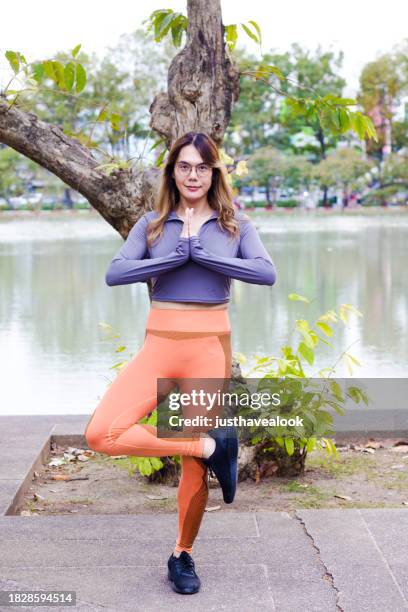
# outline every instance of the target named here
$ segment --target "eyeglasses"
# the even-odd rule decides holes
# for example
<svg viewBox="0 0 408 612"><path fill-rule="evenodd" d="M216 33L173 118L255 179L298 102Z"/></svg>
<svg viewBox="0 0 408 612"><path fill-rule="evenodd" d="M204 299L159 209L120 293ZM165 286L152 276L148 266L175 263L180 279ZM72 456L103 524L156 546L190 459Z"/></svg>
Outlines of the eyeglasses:
<svg viewBox="0 0 408 612"><path fill-rule="evenodd" d="M189 176L191 173L193 167L197 168L196 169L197 176L201 178L209 175L211 171L211 167L206 164L202 163L194 166L186 162L176 162L176 167L179 172L182 176Z"/></svg>

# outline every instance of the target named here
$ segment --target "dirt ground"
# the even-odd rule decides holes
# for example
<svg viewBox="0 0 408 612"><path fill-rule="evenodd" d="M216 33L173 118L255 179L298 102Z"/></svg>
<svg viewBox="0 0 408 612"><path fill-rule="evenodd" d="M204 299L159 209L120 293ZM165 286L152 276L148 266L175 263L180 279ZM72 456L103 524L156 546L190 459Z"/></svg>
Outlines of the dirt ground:
<svg viewBox="0 0 408 612"><path fill-rule="evenodd" d="M298 508L374 508L406 506L408 512L408 440L381 440L377 439L339 446L338 458L328 456L323 452L315 451L307 456L305 474L295 479L272 477L255 482L249 481L239 483L234 503L228 506L223 503L221 491L216 480L210 479L210 494L207 511L257 511L274 510L290 512ZM115 458L88 450L69 447L57 447L55 443L48 463L35 476L25 498L15 512L20 515L83 514L104 514L171 513L177 511L177 488L149 482L137 472L132 473L131 457L122 456Z"/></svg>

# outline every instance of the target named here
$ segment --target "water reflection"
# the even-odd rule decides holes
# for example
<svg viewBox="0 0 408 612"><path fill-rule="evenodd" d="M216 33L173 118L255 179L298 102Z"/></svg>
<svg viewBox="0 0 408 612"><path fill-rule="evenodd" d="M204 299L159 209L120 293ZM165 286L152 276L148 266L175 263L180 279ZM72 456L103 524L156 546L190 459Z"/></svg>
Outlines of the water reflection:
<svg viewBox="0 0 408 612"><path fill-rule="evenodd" d="M98 322L109 322L120 335L121 341L133 355L142 346L149 303L145 284L108 288L104 281L104 271L122 241L109 226L96 215L71 218L62 214L60 218L8 219L0 221L0 269L2 290L0 296L0 352L2 379L1 414L87 413L94 409L114 373L108 368L123 355L113 353L120 340L105 340ZM358 377L379 377L406 376L408 371L407 274L405 268L408 239L408 215L346 217L280 216L258 214L252 218L260 229L263 241L278 267L278 281L273 287L251 285L233 281L230 306L233 350L246 354L279 355L279 347L289 341L296 317L312 321L325 311L343 302L352 304L363 312L364 318L352 317L348 328L338 323L333 340L335 351L323 345L316 364L307 371L313 375L319 368L333 365L340 353L351 343L356 342L350 350L364 365L354 371ZM287 295L292 292L303 294L313 301L310 305L289 301ZM337 376L347 375L346 368L338 368Z"/></svg>

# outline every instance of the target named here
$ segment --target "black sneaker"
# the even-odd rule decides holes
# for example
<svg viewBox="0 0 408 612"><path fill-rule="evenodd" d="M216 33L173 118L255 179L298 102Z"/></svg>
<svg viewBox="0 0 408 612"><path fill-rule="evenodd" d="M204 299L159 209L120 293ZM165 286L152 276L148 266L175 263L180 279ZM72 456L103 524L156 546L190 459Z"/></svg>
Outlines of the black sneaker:
<svg viewBox="0 0 408 612"><path fill-rule="evenodd" d="M207 434L214 438L216 443L216 447L213 453L208 459L202 458L203 463L209 467L210 471L214 473L218 480L222 489L223 497L225 503L232 503L234 499L236 490L237 480L238 437L235 427L220 427L208 431Z"/></svg>
<svg viewBox="0 0 408 612"><path fill-rule="evenodd" d="M199 578L196 573L193 559L186 551L182 551L179 557L175 557L173 553L168 560L168 578L171 582L172 589L178 593L185 594L194 594L200 589L201 583Z"/></svg>

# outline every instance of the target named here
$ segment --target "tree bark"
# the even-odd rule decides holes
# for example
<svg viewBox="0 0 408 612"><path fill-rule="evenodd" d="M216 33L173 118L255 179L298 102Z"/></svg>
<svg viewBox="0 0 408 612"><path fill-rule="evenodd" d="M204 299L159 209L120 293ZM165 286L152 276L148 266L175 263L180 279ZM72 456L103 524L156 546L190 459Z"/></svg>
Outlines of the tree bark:
<svg viewBox="0 0 408 612"><path fill-rule="evenodd" d="M229 123L233 106L239 95L239 74L228 57L224 41L224 27L222 23L220 0L188 0L188 18L187 43L183 50L173 58L168 71L168 92L157 95L150 107L151 119L150 126L165 139L169 148L178 137L191 130L207 132L218 145L222 144L226 128Z"/></svg>

